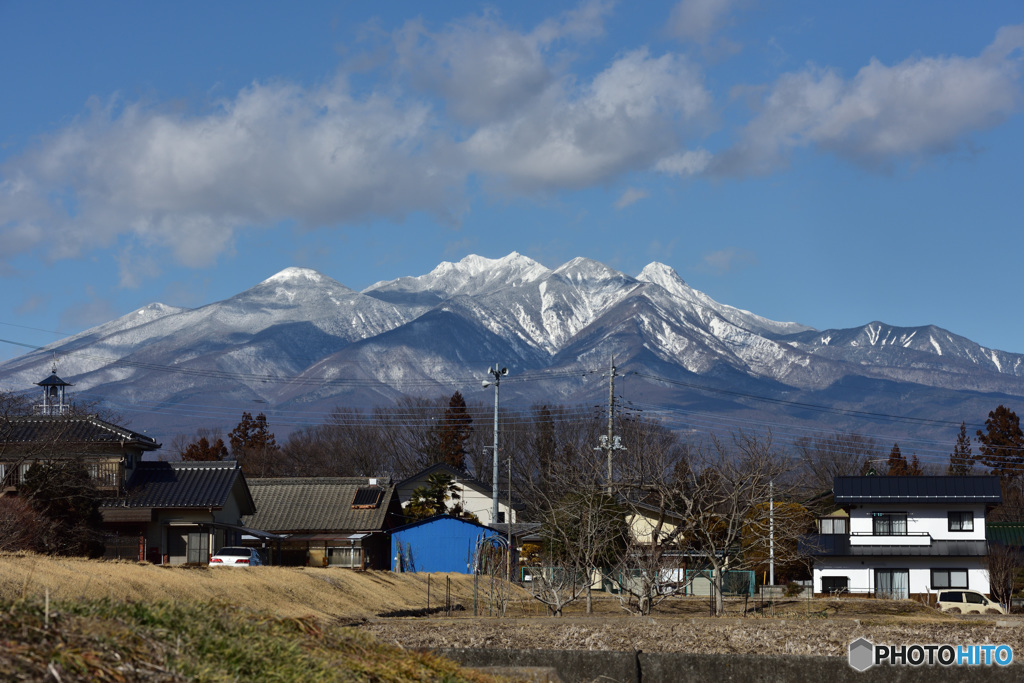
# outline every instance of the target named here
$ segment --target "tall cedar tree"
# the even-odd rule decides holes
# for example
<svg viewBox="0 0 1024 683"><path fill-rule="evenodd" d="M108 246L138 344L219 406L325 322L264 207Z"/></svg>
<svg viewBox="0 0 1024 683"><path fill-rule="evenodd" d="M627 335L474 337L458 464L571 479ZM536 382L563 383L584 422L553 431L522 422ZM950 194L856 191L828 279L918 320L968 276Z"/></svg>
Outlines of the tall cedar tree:
<svg viewBox="0 0 1024 683"><path fill-rule="evenodd" d="M228 450L222 439L218 438L215 443L211 444L205 436L200 438L195 442L188 445L182 453L182 461L220 461L225 460L228 456Z"/></svg>
<svg viewBox="0 0 1024 683"><path fill-rule="evenodd" d="M969 475L973 469L974 457L970 439L967 434L965 422L962 422L953 453L950 455L950 459L947 471L948 475L963 476Z"/></svg>
<svg viewBox="0 0 1024 683"><path fill-rule="evenodd" d="M1024 473L1024 433L1021 429L1018 415L1000 404L995 410L990 412L985 424L986 431L977 430L976 436L981 448L977 460L992 469L992 473L1005 478L1012 478Z"/></svg>
<svg viewBox="0 0 1024 683"><path fill-rule="evenodd" d="M249 412L243 412L241 421L229 435L232 456L238 461L247 476L262 476L266 470L268 461L274 457L279 448L276 442L274 434L270 432L265 414L261 413L254 418Z"/></svg>
<svg viewBox="0 0 1024 683"><path fill-rule="evenodd" d="M913 455L909 463L904 456L903 456L897 442L891 450L887 463L888 467L888 476L919 476L923 474L917 456Z"/></svg>
<svg viewBox="0 0 1024 683"><path fill-rule="evenodd" d="M472 434L472 418L468 412L466 403L461 393L457 391L452 395L442 418L441 424L429 434L423 448L425 459L424 466L442 462L461 471L466 471L467 444Z"/></svg>
<svg viewBox="0 0 1024 683"><path fill-rule="evenodd" d="M551 411L548 406L544 405L534 410L537 430L534 442L534 447L537 453L538 473L538 484L542 500L548 500L553 489L552 478L552 468L554 464L557 445L554 420Z"/></svg>

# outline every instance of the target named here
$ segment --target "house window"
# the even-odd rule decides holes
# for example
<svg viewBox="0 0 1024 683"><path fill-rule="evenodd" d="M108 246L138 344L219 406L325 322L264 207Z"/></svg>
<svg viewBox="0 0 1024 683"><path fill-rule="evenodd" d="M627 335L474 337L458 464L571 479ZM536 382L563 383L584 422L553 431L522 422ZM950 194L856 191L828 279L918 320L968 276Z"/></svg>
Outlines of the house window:
<svg viewBox="0 0 1024 683"><path fill-rule="evenodd" d="M888 536L894 536L907 535L907 513L872 513L873 527L873 535Z"/></svg>
<svg viewBox="0 0 1024 683"><path fill-rule="evenodd" d="M847 532L847 519L840 517L827 517L819 519L819 533L830 535L845 535Z"/></svg>
<svg viewBox="0 0 1024 683"><path fill-rule="evenodd" d="M497 523L501 524L505 523L505 511L498 511Z"/></svg>
<svg viewBox="0 0 1024 683"><path fill-rule="evenodd" d="M964 588L969 588L968 583L968 573L966 569L933 569L931 572L931 584L933 589Z"/></svg>
<svg viewBox="0 0 1024 683"><path fill-rule="evenodd" d="M875 569L875 595L879 598L900 600L909 598L909 569L891 569L887 570L879 569Z"/></svg>
<svg viewBox="0 0 1024 683"><path fill-rule="evenodd" d="M970 532L974 530L974 516L972 511L952 511L948 513L948 530L951 532Z"/></svg>
<svg viewBox="0 0 1024 683"><path fill-rule="evenodd" d="M822 578L822 593L829 593L848 592L849 588L849 577L843 576L827 576Z"/></svg>

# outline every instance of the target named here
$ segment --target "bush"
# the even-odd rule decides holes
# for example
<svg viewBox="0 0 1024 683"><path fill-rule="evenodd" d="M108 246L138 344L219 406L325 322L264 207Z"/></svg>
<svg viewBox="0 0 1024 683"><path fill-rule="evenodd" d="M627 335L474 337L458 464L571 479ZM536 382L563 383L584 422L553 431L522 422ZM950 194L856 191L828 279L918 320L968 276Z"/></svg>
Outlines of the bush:
<svg viewBox="0 0 1024 683"><path fill-rule="evenodd" d="M786 587L785 596L789 598L794 598L800 596L804 590L804 586L796 582L789 582Z"/></svg>

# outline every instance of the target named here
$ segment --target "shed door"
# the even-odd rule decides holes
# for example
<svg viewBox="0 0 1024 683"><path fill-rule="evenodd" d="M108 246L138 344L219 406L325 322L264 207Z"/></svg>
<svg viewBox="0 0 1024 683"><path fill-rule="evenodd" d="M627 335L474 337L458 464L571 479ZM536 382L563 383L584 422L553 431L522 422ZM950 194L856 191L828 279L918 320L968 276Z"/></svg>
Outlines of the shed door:
<svg viewBox="0 0 1024 683"><path fill-rule="evenodd" d="M205 564L208 560L209 551L208 544L208 534L200 531L189 531L187 538L187 562L190 564Z"/></svg>

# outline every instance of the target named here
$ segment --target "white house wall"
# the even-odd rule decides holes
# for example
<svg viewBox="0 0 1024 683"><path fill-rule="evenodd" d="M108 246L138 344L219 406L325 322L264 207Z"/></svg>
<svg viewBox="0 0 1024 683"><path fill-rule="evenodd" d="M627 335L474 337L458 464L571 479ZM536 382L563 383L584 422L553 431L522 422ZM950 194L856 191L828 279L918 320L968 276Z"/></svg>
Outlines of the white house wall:
<svg viewBox="0 0 1024 683"><path fill-rule="evenodd" d="M931 571L945 569L968 569L968 589L988 594L990 587L988 572L984 567L983 558L911 557L900 558L896 557L874 558L851 557L817 558L813 574L814 593L823 593L822 579L826 577L847 577L850 594L873 594L875 590L875 569L909 569L909 594L927 594L937 592L931 585Z"/></svg>
<svg viewBox="0 0 1024 683"><path fill-rule="evenodd" d="M873 530L872 513L907 513L907 534L929 534L934 540L985 540L985 505L937 505L931 504L926 508L917 504L903 503L905 504L865 504L851 506L850 515L851 545L861 544L880 545L886 544L909 545L907 536L872 536ZM974 513L974 530L970 532L951 532L948 528L948 512L969 511Z"/></svg>
<svg viewBox="0 0 1024 683"><path fill-rule="evenodd" d="M928 546L934 541L985 541L985 506L981 504L926 504L906 502L893 504L858 504L849 506L849 539L851 548L858 546ZM909 593L914 594L935 593L931 585L931 569L968 569L968 589L989 593L990 586L988 574L982 557L909 556L901 557L891 556L873 557L872 556L816 557L813 575L815 593L822 593L822 577L848 577L850 593L873 593L875 589L875 569L908 569L910 582ZM907 535L873 535L873 513L907 513ZM949 531L948 512L968 511L973 513L973 531Z"/></svg>
<svg viewBox="0 0 1024 683"><path fill-rule="evenodd" d="M490 491L484 492L475 487L467 485L464 481L456 480L455 484L464 510L475 515L480 523L484 525L491 525L492 499ZM397 489L400 501L403 508L407 506L415 489L426 485L426 477L414 480ZM508 518L508 506L506 502L499 499L498 512ZM512 510L512 523L516 522L515 510ZM449 506L455 501L449 500Z"/></svg>

